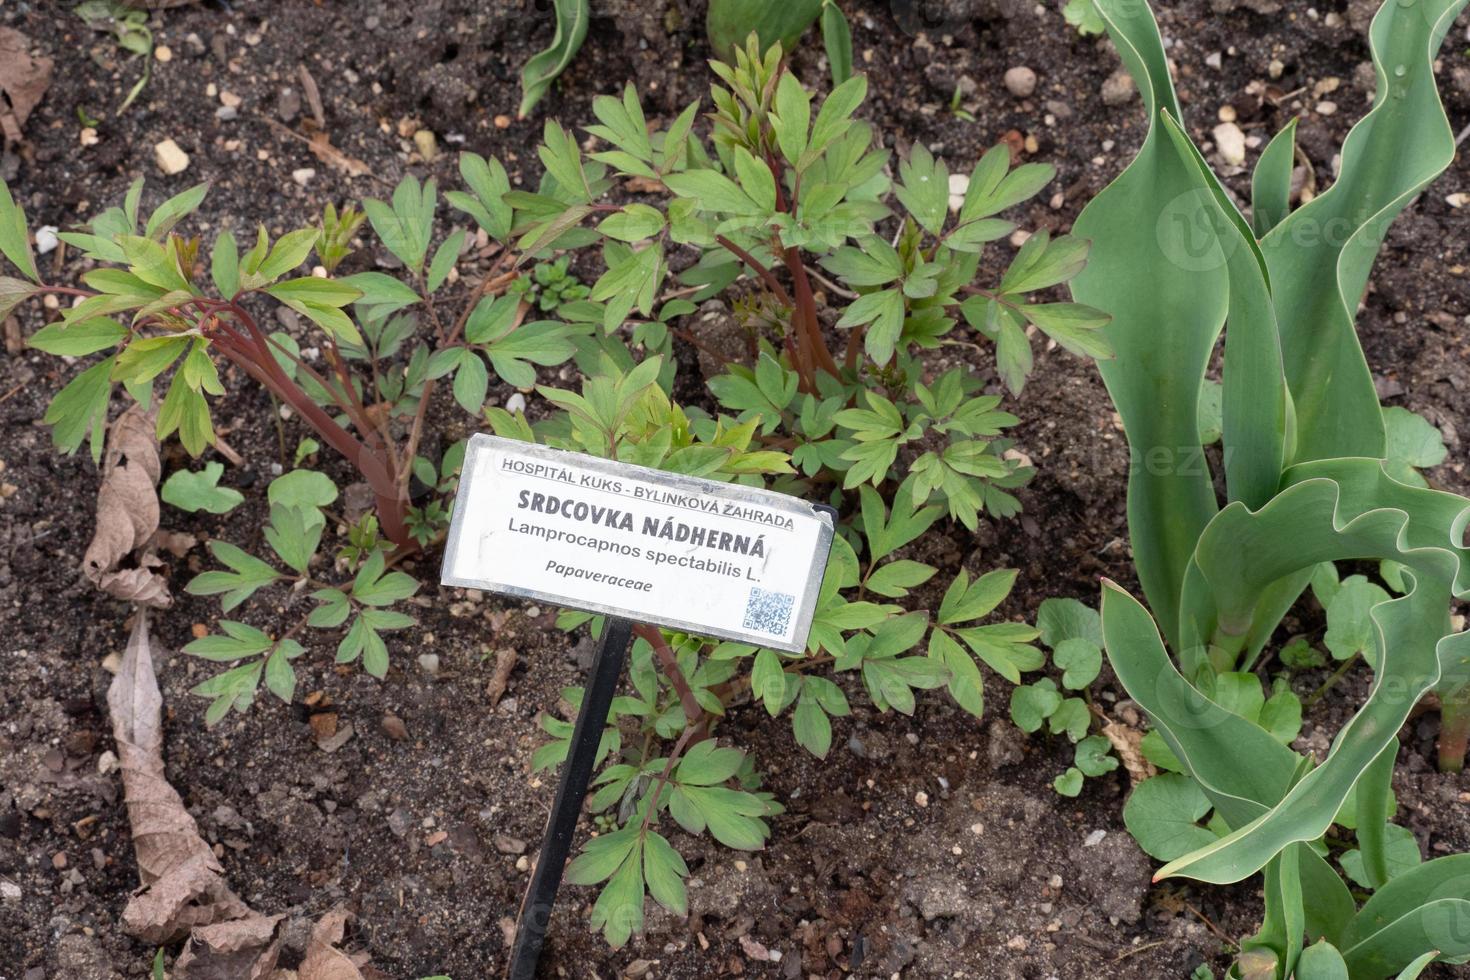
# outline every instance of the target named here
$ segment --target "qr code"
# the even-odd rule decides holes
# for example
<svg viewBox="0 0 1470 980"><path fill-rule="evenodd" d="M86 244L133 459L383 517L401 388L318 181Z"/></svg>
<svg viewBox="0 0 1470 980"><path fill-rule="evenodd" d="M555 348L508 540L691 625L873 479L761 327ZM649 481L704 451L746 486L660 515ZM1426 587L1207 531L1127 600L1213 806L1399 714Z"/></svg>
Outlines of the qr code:
<svg viewBox="0 0 1470 980"><path fill-rule="evenodd" d="M776 636L782 636L786 633L790 617L794 604L794 596L783 592L763 590L757 587L752 587L748 601L743 624L744 629L753 630Z"/></svg>

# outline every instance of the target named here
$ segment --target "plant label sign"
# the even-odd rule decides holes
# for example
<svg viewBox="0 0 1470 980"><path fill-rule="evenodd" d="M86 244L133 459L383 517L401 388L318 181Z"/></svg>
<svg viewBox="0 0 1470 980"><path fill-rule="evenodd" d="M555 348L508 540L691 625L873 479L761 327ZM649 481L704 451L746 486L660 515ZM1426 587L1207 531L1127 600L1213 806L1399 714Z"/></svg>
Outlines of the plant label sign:
<svg viewBox="0 0 1470 980"><path fill-rule="evenodd" d="M442 584L480 589L794 653L805 648L833 535L832 514L796 497L692 477L477 433L468 443L441 575Z"/></svg>

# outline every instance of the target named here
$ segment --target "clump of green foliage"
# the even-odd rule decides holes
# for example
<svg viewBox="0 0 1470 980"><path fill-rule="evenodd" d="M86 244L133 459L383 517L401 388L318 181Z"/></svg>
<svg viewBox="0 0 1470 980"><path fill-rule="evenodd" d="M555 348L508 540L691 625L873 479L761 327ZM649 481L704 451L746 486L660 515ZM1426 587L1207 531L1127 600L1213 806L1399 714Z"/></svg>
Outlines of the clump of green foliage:
<svg viewBox="0 0 1470 980"><path fill-rule="evenodd" d="M1075 229L1095 242L1093 261L1073 285L1074 296L1115 314L1106 332L1117 356L1099 365L1126 429L1134 462L1129 481L1130 531L1137 570L1152 613L1117 585L1106 582L1100 614L1104 646L1119 680L1154 722L1142 750L1163 773L1138 785L1124 812L1129 829L1148 852L1166 863L1158 874L1226 884L1264 872L1266 913L1260 932L1243 942L1230 977L1371 980L1417 977L1429 962L1470 960L1470 853L1423 860L1412 833L1393 822L1397 734L1420 699L1435 692L1442 706L1441 767L1460 769L1470 728L1470 635L1452 627L1451 604L1470 595L1464 534L1470 500L1429 488L1415 468L1444 460L1442 444L1422 418L1380 406L1353 319L1387 226L1452 160L1456 147L1435 87L1433 57L1465 0L1385 3L1369 32L1379 86L1373 107L1346 138L1337 183L1295 212L1288 207L1294 126L1267 145L1254 175L1251 223L1238 212L1184 129L1157 27L1148 8L1121 0L1097 0L1097 7L1149 110L1151 129L1137 160L1084 210ZM1320 761L1292 750L1303 712L1289 677L1327 663L1304 636L1279 652L1285 673L1265 678L1273 632L1309 584L1327 616L1323 645L1340 666L1316 696L1357 663L1375 673L1369 693ZM1203 444L1221 440L1226 502L1220 503ZM1382 587L1363 574L1341 578L1333 562L1378 560ZM1223 376L1217 389L1204 380L1224 328Z"/></svg>
<svg viewBox="0 0 1470 980"><path fill-rule="evenodd" d="M1031 366L1030 327L1079 354L1104 355L1103 314L1085 305L1035 299L1082 269L1088 244L1071 236L1030 235L994 285L975 285L985 246L1018 230L1002 213L1034 197L1055 175L1041 163L1013 167L1004 147L986 153L953 203L947 165L917 145L893 180L872 126L854 118L867 88L862 76L843 82L819 105L783 64L779 46L763 54L753 38L731 65L717 64L710 141L696 135L697 101L660 129L650 127L634 90L595 100L594 153L554 121L546 124L539 185L515 191L502 164L468 152L459 159L463 190L405 176L388 200L325 211L318 222L272 240L263 228L243 253L228 229L209 248L180 230L206 196L200 185L142 214L142 185L66 240L95 264L75 288L40 280L19 207L0 196L0 249L24 278L0 278L0 313L47 293L74 301L29 341L50 354L94 358L55 398L46 416L63 451L98 442L117 390L158 410L158 433L198 456L215 440L212 415L231 368L260 383L311 432L267 492L270 514L260 555L218 540L209 545L217 565L186 584L190 593L220 596L226 619L187 652L231 667L197 687L213 722L252 703L260 686L289 701L308 636L337 640L337 657L381 677L390 667L386 635L411 627L417 581L399 566L443 535L465 443L422 453L428 408L441 384L472 420L511 437L672 471L828 499L843 514L806 651L797 655L640 627L632 658L633 693L613 702L593 806L606 829L569 869L571 880L603 886L593 920L618 945L640 924L645 896L682 911L686 868L661 831L664 819L738 849L760 847L779 804L760 789L754 759L713 739L718 718L744 698L790 720L795 741L824 759L850 702L833 675L848 673L878 711L914 712L919 690L944 689L964 711L981 716L985 670L1014 684L1047 666L1042 637L1066 691L1080 691L1098 670L1092 626L1048 613L1042 628L995 617L1017 579L1014 570L960 571L939 588L937 567L905 553L946 516L967 528L1020 510L1012 491L1032 475L1003 433L1018 421L968 368L934 365L946 347L993 347L1005 386L1019 395ZM709 410L674 401L674 342L700 301L730 296L752 355L708 379ZM217 462L168 477L163 500L185 510L224 514L242 502ZM1041 714L1077 745L1075 772L1094 776L1116 763L1092 735L1083 699L1072 695ZM373 510L352 522L335 512L339 486L309 465L324 446L340 455L372 490ZM472 229L439 224L441 199L497 246L477 279L455 276ZM338 273L367 227L404 271ZM245 621L265 596L300 619L276 636ZM571 725L547 714L539 767L562 759ZM600 258L605 271L581 295L569 274L571 253ZM491 380L537 399L530 414L491 401ZM272 304L302 319L300 332L263 327ZM657 188L623 204L606 200L621 180ZM541 384L543 367L582 375L574 386ZM569 630L592 617L564 614Z"/></svg>

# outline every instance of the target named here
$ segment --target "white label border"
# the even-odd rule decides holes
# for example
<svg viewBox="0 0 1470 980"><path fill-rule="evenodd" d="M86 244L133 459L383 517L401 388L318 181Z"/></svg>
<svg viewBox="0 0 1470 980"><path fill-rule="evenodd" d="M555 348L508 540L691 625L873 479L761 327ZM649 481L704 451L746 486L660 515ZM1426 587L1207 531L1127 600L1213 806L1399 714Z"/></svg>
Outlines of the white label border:
<svg viewBox="0 0 1470 980"><path fill-rule="evenodd" d="M741 485L708 480L477 432L469 438L441 568L441 585L476 589L659 626L685 632L796 653L805 651L835 530L831 510L793 496ZM467 507L474 491L475 459L484 452L508 452L535 460L654 485L684 493L697 494L760 507L801 519L818 521L817 538L803 593L799 596L795 628L789 644L766 634L717 627L584 600L489 579L455 576L450 573L457 566Z"/></svg>

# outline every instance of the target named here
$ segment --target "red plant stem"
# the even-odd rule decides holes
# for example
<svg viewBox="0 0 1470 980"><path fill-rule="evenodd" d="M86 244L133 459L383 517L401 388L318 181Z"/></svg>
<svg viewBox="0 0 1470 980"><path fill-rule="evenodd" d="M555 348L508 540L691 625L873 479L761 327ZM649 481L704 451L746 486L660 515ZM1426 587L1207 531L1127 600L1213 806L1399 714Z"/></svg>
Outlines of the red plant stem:
<svg viewBox="0 0 1470 980"><path fill-rule="evenodd" d="M835 377L839 375L840 371L821 333L817 315L815 298L804 265L796 248L790 246L784 250L785 263L792 277L796 294L798 313L801 317L808 346L822 370Z"/></svg>
<svg viewBox="0 0 1470 980"><path fill-rule="evenodd" d="M716 235L716 241L747 265L766 285L784 306L794 308L795 304L790 295L771 270L752 256L749 252L722 235Z"/></svg>
<svg viewBox="0 0 1470 980"><path fill-rule="evenodd" d="M411 547L413 541L406 528L406 498L399 492L389 464L339 424L309 397L301 387L284 372L271 354L265 337L249 313L235 303L230 303L230 311L250 334L250 343L242 345L232 340L220 345L227 357L274 393L294 410L319 434L360 471L374 492L376 507L385 535L400 548Z"/></svg>
<svg viewBox="0 0 1470 980"><path fill-rule="evenodd" d="M643 624L635 624L634 629L635 634L650 644L658 658L665 673L678 694L688 725L692 727L703 716L703 710L694 695L678 664L677 658L658 628Z"/></svg>
<svg viewBox="0 0 1470 980"><path fill-rule="evenodd" d="M1438 757L1439 767L1442 772L1459 772L1463 770L1467 748L1470 743L1470 683L1456 691L1442 696L1441 728L1438 740Z"/></svg>

